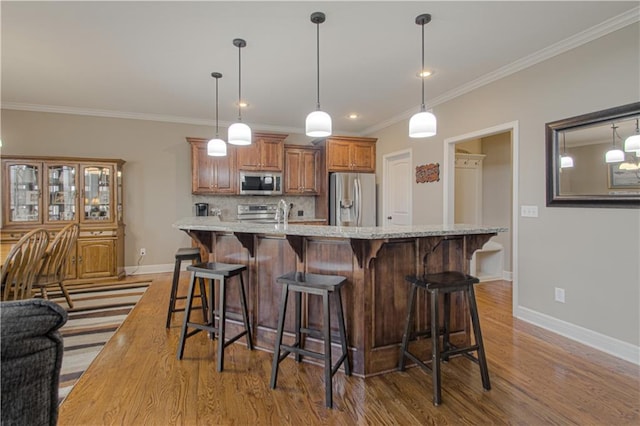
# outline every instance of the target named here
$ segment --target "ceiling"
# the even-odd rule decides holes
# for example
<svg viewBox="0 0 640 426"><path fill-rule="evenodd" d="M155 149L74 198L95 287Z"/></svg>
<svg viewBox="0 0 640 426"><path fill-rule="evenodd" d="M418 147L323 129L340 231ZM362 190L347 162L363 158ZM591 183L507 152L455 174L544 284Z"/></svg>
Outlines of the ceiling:
<svg viewBox="0 0 640 426"><path fill-rule="evenodd" d="M215 123L215 82L210 73L216 71L224 74L219 83L219 125L226 126L237 120L238 80L238 49L231 44L234 38L244 38L248 44L242 51L242 97L250 104L242 113L243 120L257 130L304 133L305 116L316 108L316 25L310 22L310 13L320 10L326 14L326 22L320 25L320 97L322 109L332 115L334 134L365 134L407 117L420 109L420 89L421 31L414 18L421 13L432 13L432 22L425 26L425 63L435 74L424 82L428 108L638 20L638 2L587 1L551 2L415 2L343 2L300 1L296 2L223 2L219 1L133 2L15 2L1 1L2 108L59 112L211 125ZM358 113L359 119L348 119L349 113Z"/></svg>

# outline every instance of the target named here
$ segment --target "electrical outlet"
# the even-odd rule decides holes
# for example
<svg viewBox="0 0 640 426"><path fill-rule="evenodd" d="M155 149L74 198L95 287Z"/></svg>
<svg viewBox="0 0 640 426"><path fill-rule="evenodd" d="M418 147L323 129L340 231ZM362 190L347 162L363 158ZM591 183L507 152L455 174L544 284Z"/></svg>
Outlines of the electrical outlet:
<svg viewBox="0 0 640 426"><path fill-rule="evenodd" d="M524 217L538 217L538 207L534 205L522 205L521 208L521 216Z"/></svg>
<svg viewBox="0 0 640 426"><path fill-rule="evenodd" d="M565 303L565 289L556 287L555 290L555 301L562 303Z"/></svg>
<svg viewBox="0 0 640 426"><path fill-rule="evenodd" d="M146 248L140 248L139 253L140 256L145 256L146 254Z"/></svg>

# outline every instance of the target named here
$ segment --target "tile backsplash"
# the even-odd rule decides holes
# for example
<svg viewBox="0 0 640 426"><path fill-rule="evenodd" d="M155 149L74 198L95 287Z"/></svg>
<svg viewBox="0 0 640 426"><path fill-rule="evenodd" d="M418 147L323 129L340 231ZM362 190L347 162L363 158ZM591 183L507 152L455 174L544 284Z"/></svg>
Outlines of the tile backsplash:
<svg viewBox="0 0 640 426"><path fill-rule="evenodd" d="M315 197L307 196L289 196L285 195L279 196L245 196L209 195L192 195L192 215L195 215L195 203L209 203L209 215L213 209L220 209L222 214L221 217L223 221L229 221L236 220L237 208L237 204L277 204L280 199L284 199L288 203L293 203L293 207L291 210L290 218L315 218ZM298 216L298 210L303 210L303 216Z"/></svg>

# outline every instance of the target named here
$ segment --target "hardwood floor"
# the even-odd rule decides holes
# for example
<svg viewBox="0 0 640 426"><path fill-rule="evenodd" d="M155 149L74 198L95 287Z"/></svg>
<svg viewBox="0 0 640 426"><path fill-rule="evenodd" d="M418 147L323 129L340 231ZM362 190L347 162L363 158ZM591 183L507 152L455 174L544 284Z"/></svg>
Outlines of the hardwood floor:
<svg viewBox="0 0 640 426"><path fill-rule="evenodd" d="M555 424L604 425L640 424L640 367L608 355L513 318L511 314L511 285L502 281L480 284L476 288L492 386L492 391L483 391L478 366L465 358L456 358L443 365L443 404L437 408L432 405L431 377L418 368L364 379L337 374L334 378L334 410L325 408L322 368L305 363L297 364L292 357L281 363L277 390L269 389L272 354L256 350L248 351L244 343L231 345L225 352L225 372L215 372L215 341L209 341L203 332L187 341L184 359L180 362L175 357L182 314L176 314L171 330L164 329L171 275L157 274L142 300L78 382L60 408L58 425L89 425L112 424L134 425L263 424L372 424L529 424ZM183 273L181 284L186 287L187 275Z"/></svg>

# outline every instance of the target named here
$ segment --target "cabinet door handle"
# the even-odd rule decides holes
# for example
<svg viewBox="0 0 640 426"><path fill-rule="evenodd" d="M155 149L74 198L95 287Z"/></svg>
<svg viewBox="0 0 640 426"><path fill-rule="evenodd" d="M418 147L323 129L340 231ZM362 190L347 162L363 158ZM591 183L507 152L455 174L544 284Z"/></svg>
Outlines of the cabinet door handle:
<svg viewBox="0 0 640 426"><path fill-rule="evenodd" d="M392 219L392 216L388 216L387 219L390 220Z"/></svg>
<svg viewBox="0 0 640 426"><path fill-rule="evenodd" d="M81 264L83 263L83 259L82 256L79 256L78 259L78 263Z"/></svg>
<svg viewBox="0 0 640 426"><path fill-rule="evenodd" d="M71 258L71 263L74 264L76 263L76 258L77 257L73 256Z"/></svg>

